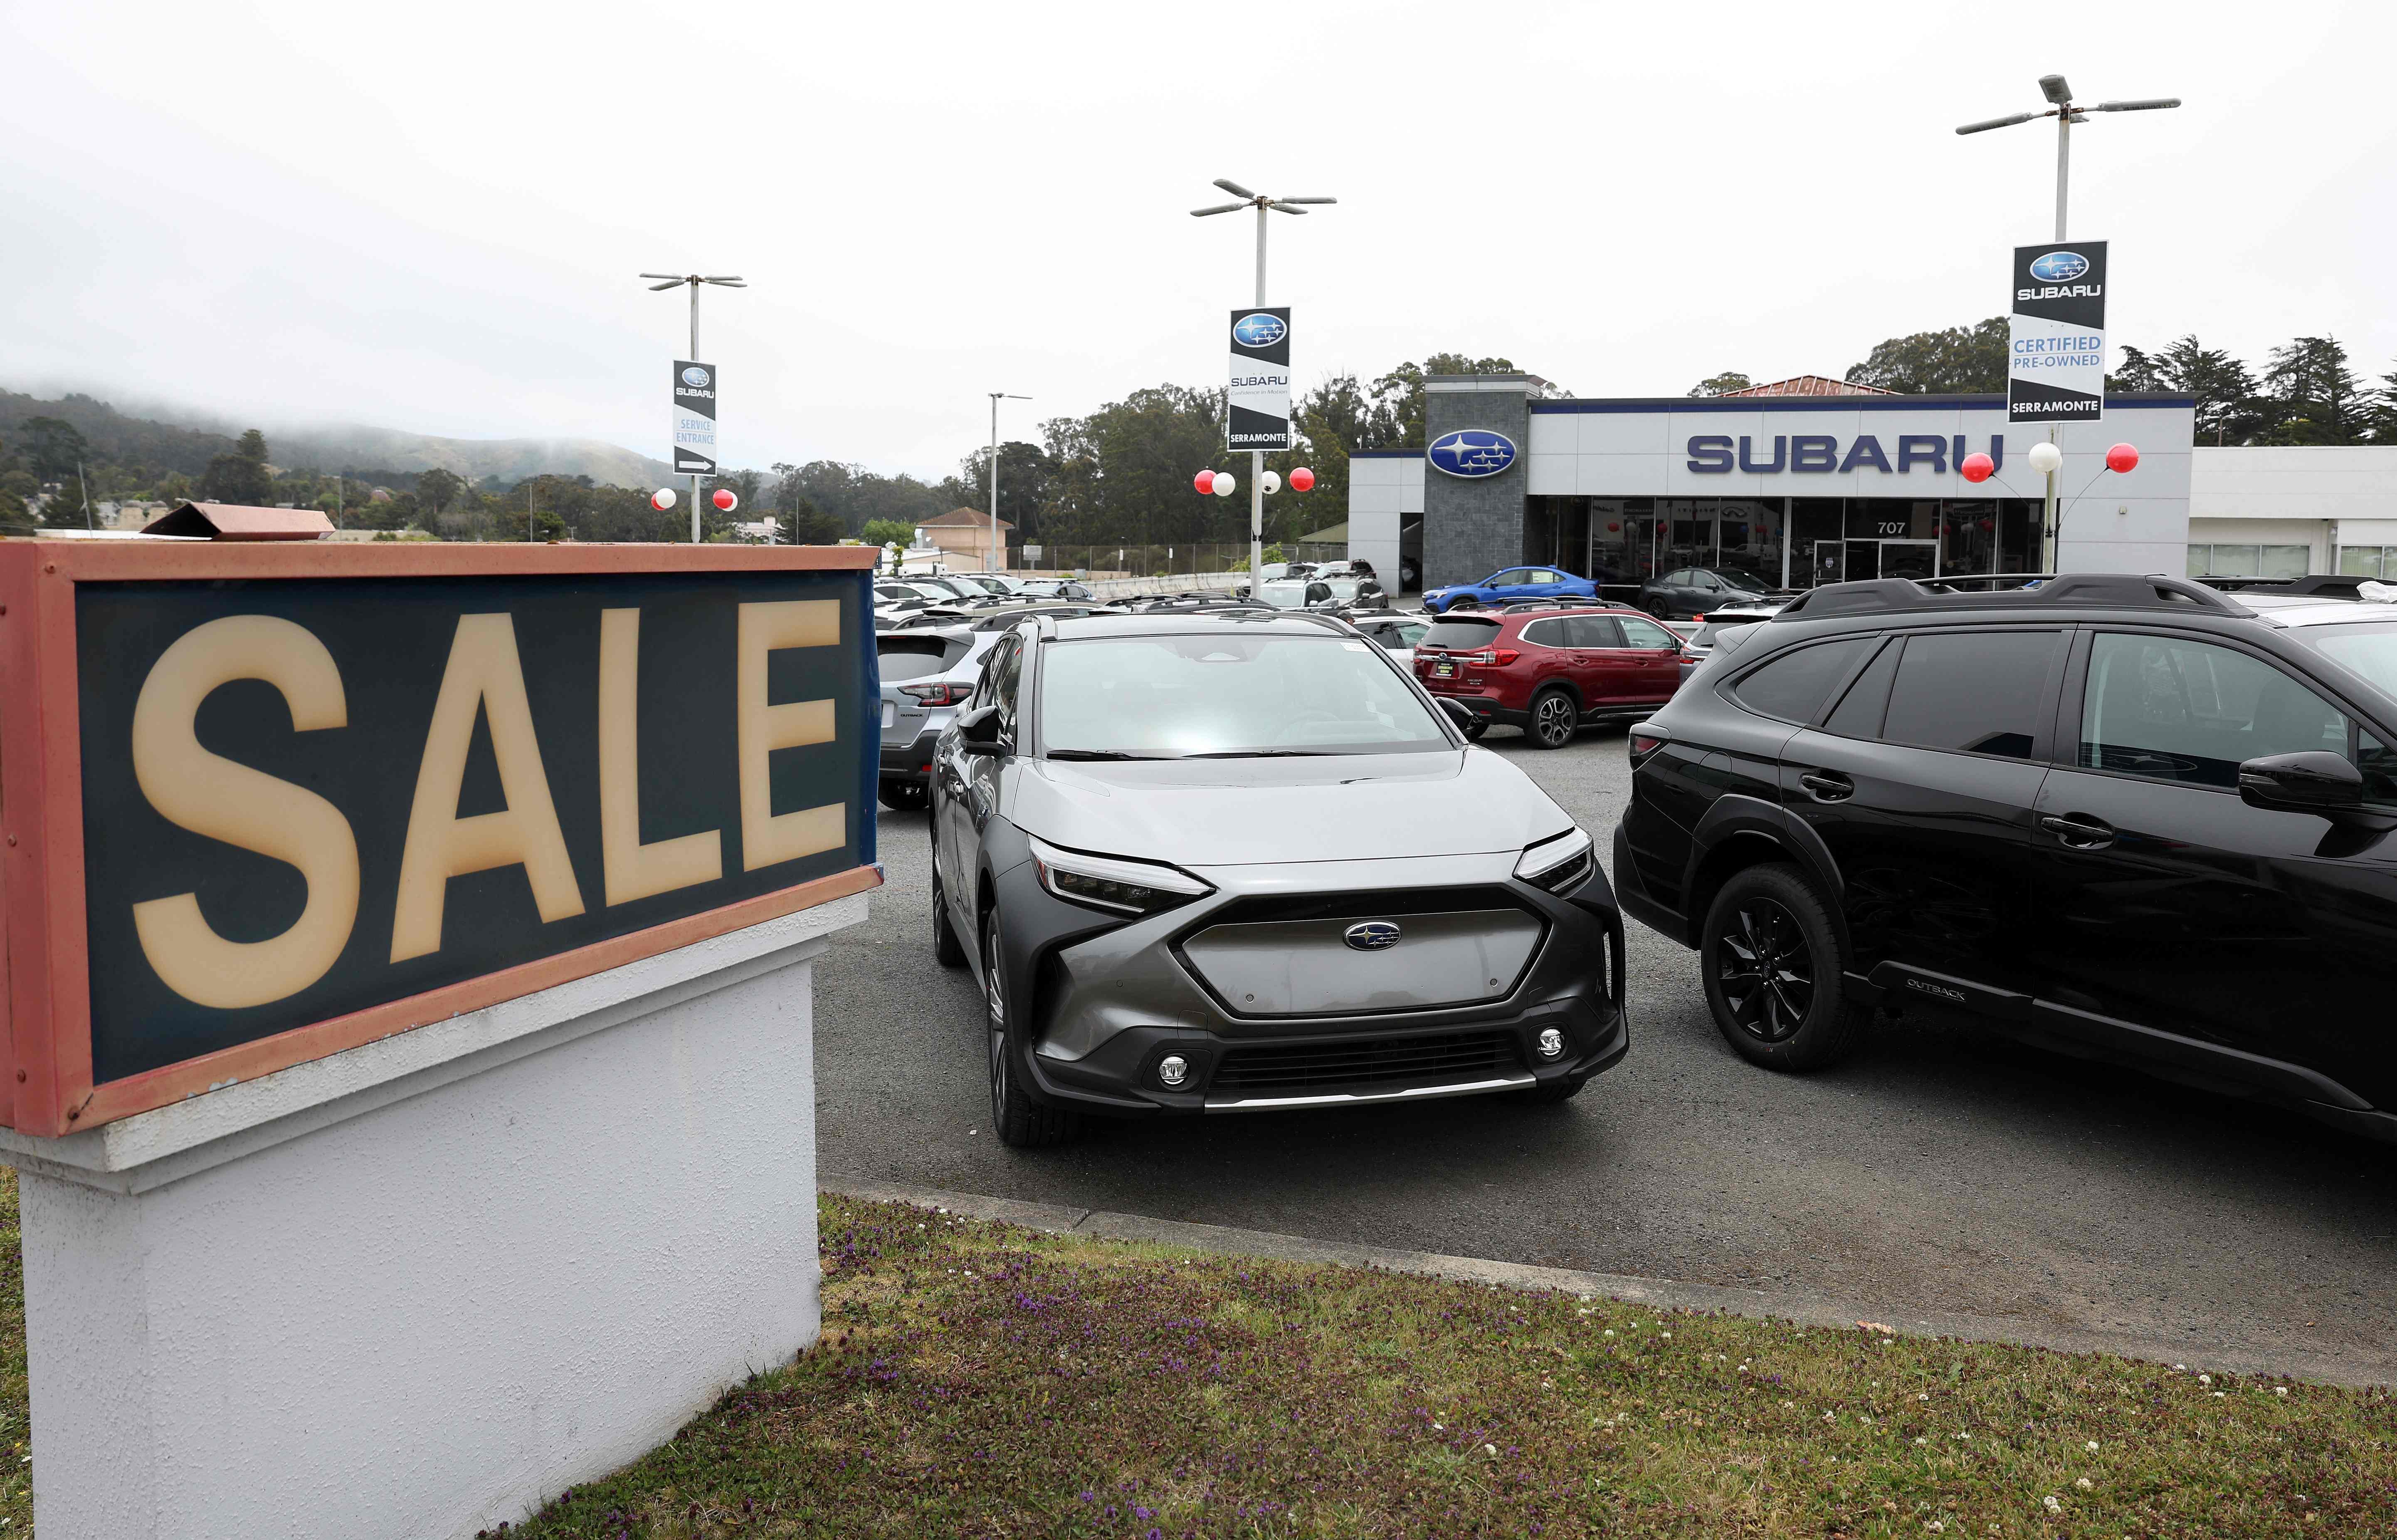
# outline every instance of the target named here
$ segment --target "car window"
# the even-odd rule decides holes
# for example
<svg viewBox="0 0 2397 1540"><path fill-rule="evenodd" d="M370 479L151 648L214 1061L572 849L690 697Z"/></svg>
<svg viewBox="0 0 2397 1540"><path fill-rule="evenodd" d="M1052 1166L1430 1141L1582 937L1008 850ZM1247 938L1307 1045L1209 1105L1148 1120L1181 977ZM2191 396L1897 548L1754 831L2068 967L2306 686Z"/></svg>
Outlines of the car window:
<svg viewBox="0 0 2397 1540"><path fill-rule="evenodd" d="M1561 623L1566 627L1571 645L1581 648L1608 649L1621 647L1623 644L1614 618L1600 616L1569 617Z"/></svg>
<svg viewBox="0 0 2397 1540"><path fill-rule="evenodd" d="M1429 629L1427 624L1421 622L1404 622L1398 626L1385 629L1385 637L1395 636L1395 642L1385 644L1411 649L1418 644Z"/></svg>
<svg viewBox="0 0 2397 1540"><path fill-rule="evenodd" d="M1893 682L1881 736L1884 740L1924 748L2026 758L2033 754L2038 736L2038 710L2063 640L2061 631L1983 631L1917 635L1908 638Z"/></svg>
<svg viewBox="0 0 2397 1540"><path fill-rule="evenodd" d="M1520 640L1528 644L1545 647L1559 648L1582 644L1568 638L1567 629L1568 621L1562 618L1548 618L1533 621L1525 625L1520 634Z"/></svg>
<svg viewBox="0 0 2397 1540"><path fill-rule="evenodd" d="M2349 720L2343 712L2280 670L2236 650L2182 639L2102 632L2092 639L2077 762L2083 766L2221 789L2236 789L2238 763L2256 757L2310 750L2348 753Z"/></svg>
<svg viewBox="0 0 2397 1540"><path fill-rule="evenodd" d="M921 633L893 632L877 635L879 679L885 683L902 682L943 674L963 656L968 644L961 639Z"/></svg>
<svg viewBox="0 0 2397 1540"><path fill-rule="evenodd" d="M1432 624L1419 644L1422 647L1458 651L1476 651L1488 647L1499 632L1499 622L1491 619L1454 617L1441 619Z"/></svg>
<svg viewBox="0 0 2397 1540"><path fill-rule="evenodd" d="M1624 644L1635 648L1656 648L1672 647L1678 650L1680 644L1677 639L1664 628L1650 621L1630 617L1615 617L1624 635Z"/></svg>
<svg viewBox="0 0 2397 1540"><path fill-rule="evenodd" d="M1668 573L1658 581L1665 586L1687 586L1688 575L1687 570L1678 570Z"/></svg>
<svg viewBox="0 0 2397 1540"><path fill-rule="evenodd" d="M1529 583L1539 585L1554 584L1561 580L1560 575L1554 571L1543 569L1536 569L1530 572L1527 579Z"/></svg>
<svg viewBox="0 0 2397 1540"><path fill-rule="evenodd" d="M1743 677L1731 692L1739 703L1763 715L1793 723L1810 723L1836 685L1871 641L1856 637L1801 647L1776 657Z"/></svg>
<svg viewBox="0 0 2397 1540"><path fill-rule="evenodd" d="M1703 570L1695 570L1692 576L1692 586L1705 591L1720 591L1726 586L1713 573Z"/></svg>
<svg viewBox="0 0 2397 1540"><path fill-rule="evenodd" d="M2364 781L2364 799L2367 803L2382 807L2397 806L2397 752L2369 730L2361 730L2358 736L2357 763Z"/></svg>
<svg viewBox="0 0 2397 1540"><path fill-rule="evenodd" d="M1023 655L1021 636L1009 636L1000 643L993 670L994 684L993 703L997 706L998 716L1004 729L1010 733L1015 729L1018 689L1021 678Z"/></svg>
<svg viewBox="0 0 2397 1540"><path fill-rule="evenodd" d="M1873 739L1881 737L1890 688L1904 644L1893 640L1851 684L1823 724L1823 731L1842 737Z"/></svg>

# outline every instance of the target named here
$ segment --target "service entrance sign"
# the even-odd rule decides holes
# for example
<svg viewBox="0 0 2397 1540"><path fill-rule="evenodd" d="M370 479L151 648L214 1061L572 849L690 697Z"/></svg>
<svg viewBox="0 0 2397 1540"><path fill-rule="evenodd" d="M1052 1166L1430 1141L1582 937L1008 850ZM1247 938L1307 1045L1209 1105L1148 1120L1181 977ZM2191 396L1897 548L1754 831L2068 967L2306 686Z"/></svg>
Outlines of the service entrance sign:
<svg viewBox="0 0 2397 1540"><path fill-rule="evenodd" d="M678 359L674 363L673 401L673 462L676 472L713 476L717 469L716 412L716 372L713 365Z"/></svg>
<svg viewBox="0 0 2397 1540"><path fill-rule="evenodd" d="M1292 449L1290 335L1291 309L1282 307L1237 310L1230 312L1230 379L1225 444L1231 450L1273 452Z"/></svg>
<svg viewBox="0 0 2397 1540"><path fill-rule="evenodd" d="M2012 423L2102 419L2105 392L2105 300L2108 259L2105 241L2017 246L2014 252L2006 414Z"/></svg>
<svg viewBox="0 0 2397 1540"><path fill-rule="evenodd" d="M878 762L866 548L205 546L4 542L0 556L0 814L7 1021L0 1122L32 1135L70 1133L765 921L875 884L872 811Z"/></svg>

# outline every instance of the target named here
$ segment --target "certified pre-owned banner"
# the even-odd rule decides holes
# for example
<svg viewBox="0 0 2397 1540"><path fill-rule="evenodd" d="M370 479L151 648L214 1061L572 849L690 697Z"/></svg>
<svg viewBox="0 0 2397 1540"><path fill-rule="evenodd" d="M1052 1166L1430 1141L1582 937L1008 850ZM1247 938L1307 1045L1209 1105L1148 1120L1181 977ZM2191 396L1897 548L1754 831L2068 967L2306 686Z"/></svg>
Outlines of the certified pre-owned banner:
<svg viewBox="0 0 2397 1540"><path fill-rule="evenodd" d="M2007 391L2008 421L2033 422L2100 419L2104 406L2107 243L2101 241L2015 247L2014 256Z"/></svg>
<svg viewBox="0 0 2397 1540"><path fill-rule="evenodd" d="M1293 447L1291 428L1290 309L1286 308L1237 310L1230 312L1230 376L1227 447L1234 450L1283 451Z"/></svg>
<svg viewBox="0 0 2397 1540"><path fill-rule="evenodd" d="M676 472L713 476L716 471L716 377L714 365L679 359L674 363L673 399L673 462Z"/></svg>

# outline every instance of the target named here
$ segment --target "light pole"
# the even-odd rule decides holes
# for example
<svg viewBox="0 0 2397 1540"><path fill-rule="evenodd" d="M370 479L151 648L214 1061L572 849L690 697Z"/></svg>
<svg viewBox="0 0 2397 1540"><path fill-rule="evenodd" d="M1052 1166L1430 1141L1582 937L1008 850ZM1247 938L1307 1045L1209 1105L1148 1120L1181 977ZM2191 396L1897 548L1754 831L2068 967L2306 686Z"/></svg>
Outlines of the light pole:
<svg viewBox="0 0 2397 1540"><path fill-rule="evenodd" d="M990 402L991 430L989 474L991 520L991 548L994 553L994 564L990 570L1000 573L1005 570L1004 547L1000 538L998 508L998 477L999 445L997 419L999 401L1006 399L1029 400L1030 396L998 392L987 392Z"/></svg>
<svg viewBox="0 0 2397 1540"><path fill-rule="evenodd" d="M690 289L690 356L696 363L699 355L699 291L702 284L745 288L745 283L741 277L729 275L710 276L692 274L678 276L650 272L639 274L642 278L666 280L650 285L652 292L687 285ZM690 476L691 543L700 543L702 538L700 485L702 477L695 473Z"/></svg>
<svg viewBox="0 0 2397 1540"><path fill-rule="evenodd" d="M2104 102L2084 108L2074 105L2066 77L2052 73L2038 80L2043 96L2052 104L2046 112L2028 112L1958 126L1954 133L1964 136L2034 121L2042 117L2055 117L2058 124L2054 239L2060 244L2067 239L2069 149L2069 129L2075 123L2086 123L2086 113L2174 109L2182 105L2179 98L2140 99ZM2042 525L2043 544L2052 547L2056 538L2056 469L2046 471ZM2058 432L2051 426L2047 443L2055 445ZM2052 548L2043 558L2052 564Z"/></svg>
<svg viewBox="0 0 2397 1540"><path fill-rule="evenodd" d="M1256 212L1255 305L1262 309L1266 303L1266 278L1267 209L1300 216L1307 211L1301 206L1335 204L1337 199L1330 197L1297 197L1278 199L1254 192L1226 179L1216 179L1212 184L1235 196L1239 202L1193 210L1192 217L1207 217L1253 206ZM1252 450L1249 480L1251 498L1251 594L1262 592L1262 537L1264 450Z"/></svg>

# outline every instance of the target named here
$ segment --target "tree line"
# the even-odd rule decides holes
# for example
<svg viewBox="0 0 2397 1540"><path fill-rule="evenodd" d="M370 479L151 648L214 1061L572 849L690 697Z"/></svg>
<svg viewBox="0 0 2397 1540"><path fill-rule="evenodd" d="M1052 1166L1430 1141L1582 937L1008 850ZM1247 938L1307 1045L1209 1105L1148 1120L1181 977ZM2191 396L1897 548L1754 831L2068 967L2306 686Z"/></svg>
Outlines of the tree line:
<svg viewBox="0 0 2397 1540"><path fill-rule="evenodd" d="M2218 445L2397 445L2397 367L2376 381L2359 376L2344 345L2328 337L2299 337L2269 351L2268 361L2258 368L2189 335L2154 351L2122 345L2120 365L2107 377L2110 391L2186 394L2196 402L2194 442ZM1993 393L2005 390L2009 322L2001 314L1974 325L1922 332L1882 341L1843 377L1850 381L1907 393ZM1721 395L1753 385L1747 375L1728 371L1702 381L1688 392L1692 396Z"/></svg>

